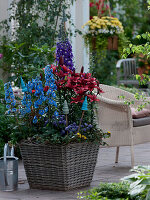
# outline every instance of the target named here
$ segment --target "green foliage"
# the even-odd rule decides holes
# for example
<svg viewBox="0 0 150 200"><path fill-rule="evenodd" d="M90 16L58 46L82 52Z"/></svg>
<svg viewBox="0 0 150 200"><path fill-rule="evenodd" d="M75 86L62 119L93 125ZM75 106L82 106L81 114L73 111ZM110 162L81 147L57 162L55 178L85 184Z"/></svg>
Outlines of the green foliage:
<svg viewBox="0 0 150 200"><path fill-rule="evenodd" d="M150 166L137 166L130 170L130 171L135 173L125 177L121 179L123 181L119 183L102 183L97 187L84 192L80 192L78 195L78 199L91 200L112 200L110 199L119 200L149 200L150 198Z"/></svg>
<svg viewBox="0 0 150 200"><path fill-rule="evenodd" d="M125 177L121 180L126 181L129 183L130 183L130 189L129 194L134 197L134 196L142 194L144 195L142 196L146 198L146 200L150 199L150 191L149 193L150 189L150 166L137 166L130 170L133 172L137 172L135 173Z"/></svg>
<svg viewBox="0 0 150 200"><path fill-rule="evenodd" d="M4 33L4 36L0 38L0 51L3 55L3 59L1 61L0 66L5 72L7 71L14 74L13 81L21 74L26 80L38 73L39 73L41 68L48 64L51 64L54 60L53 50L52 48L55 44L58 37L62 37L59 33L58 21L68 20L72 25L70 13L67 12L68 7L73 3L73 0L69 2L64 0L51 0L43 1L33 0L29 1L21 0L12 0L10 11L11 15L8 19L1 22L1 28ZM11 31L10 23L12 20L16 23L12 32ZM8 32L13 34L7 35ZM64 12L66 14L64 17ZM62 26L64 22L60 25Z"/></svg>
<svg viewBox="0 0 150 200"><path fill-rule="evenodd" d="M113 199L118 200L139 200L141 199L140 196L132 197L128 194L129 188L129 184L127 183L122 182L120 183L102 183L97 187L86 192L81 192L78 197L78 199L93 200L109 200Z"/></svg>
<svg viewBox="0 0 150 200"><path fill-rule="evenodd" d="M124 53L123 58L125 58L132 53L135 54L142 54L147 56L147 58L150 58L150 43L149 45L150 39L150 33L147 32L147 33L140 35L137 36L137 39L141 39L142 38L146 40L147 42L145 44L141 45L136 45L130 44L128 48L124 49L123 52Z"/></svg>
<svg viewBox="0 0 150 200"><path fill-rule="evenodd" d="M29 50L28 48L28 53L25 55L22 54L24 50L23 49L26 44L24 43L18 44L14 42L10 42L9 44L3 44L2 48L3 50L3 56L4 54L2 61L1 66L6 73L7 71L12 74L10 78L11 81L15 81L15 82L19 87L20 82L18 78L21 76L27 81L34 77L41 72L43 67L50 63L52 63L54 60L54 52L55 48L51 48L51 50L47 44L46 44L39 47L36 45L32 45L32 46Z"/></svg>

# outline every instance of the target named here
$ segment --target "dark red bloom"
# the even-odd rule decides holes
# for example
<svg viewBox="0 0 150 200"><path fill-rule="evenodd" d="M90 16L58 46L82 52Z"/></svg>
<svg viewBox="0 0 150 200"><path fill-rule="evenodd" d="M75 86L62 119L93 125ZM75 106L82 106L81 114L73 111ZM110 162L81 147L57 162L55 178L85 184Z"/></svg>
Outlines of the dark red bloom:
<svg viewBox="0 0 150 200"><path fill-rule="evenodd" d="M82 67L81 71L82 72L78 73L73 72L64 65L62 66L55 66L55 69L52 65L53 72L56 77L57 82L56 80L57 89L60 90L71 90L73 95L71 103L76 103L83 102L86 95L91 102L96 101L98 101L97 97L94 92L97 91L97 94L100 94L102 91L100 87L99 86L99 81L92 77L90 73L83 73L84 68Z"/></svg>
<svg viewBox="0 0 150 200"><path fill-rule="evenodd" d="M96 98L98 97L94 94L93 95L90 94L86 96L90 99L90 102L97 101L98 101L100 100Z"/></svg>
<svg viewBox="0 0 150 200"><path fill-rule="evenodd" d="M80 102L83 103L84 99L82 99L82 95L81 97L80 95L76 97L75 98L73 97L70 99L74 100L70 102L72 103L76 103L76 104Z"/></svg>

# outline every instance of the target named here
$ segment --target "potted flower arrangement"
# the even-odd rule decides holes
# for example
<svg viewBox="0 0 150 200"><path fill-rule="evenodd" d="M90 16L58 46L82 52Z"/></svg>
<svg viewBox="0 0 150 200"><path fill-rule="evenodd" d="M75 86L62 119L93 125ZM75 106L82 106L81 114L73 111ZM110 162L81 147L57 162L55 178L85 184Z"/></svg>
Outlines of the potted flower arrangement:
<svg viewBox="0 0 150 200"><path fill-rule="evenodd" d="M60 45L60 42L57 46L56 59L59 59L59 64L55 65L48 65L44 68L42 73L34 79L31 80L26 84L21 77L21 85L23 93L24 93L23 98L19 104L16 103L10 82L5 84L5 99L7 104L8 112L11 116L16 118L16 124L12 132L12 143L19 143L20 148L28 181L31 188L63 190L67 190L89 185L92 179L100 144L104 146L103 138L109 137L110 133L105 133L97 127L94 115L95 104L98 100L97 97L102 91L99 86L99 82L89 73L84 73L82 68L80 73L76 73L71 61L72 59L72 51L67 51L67 47L71 48L67 40ZM62 52L63 56L58 56L59 52ZM66 66L64 65L64 61L66 62ZM63 49L65 45L66 49Z"/></svg>

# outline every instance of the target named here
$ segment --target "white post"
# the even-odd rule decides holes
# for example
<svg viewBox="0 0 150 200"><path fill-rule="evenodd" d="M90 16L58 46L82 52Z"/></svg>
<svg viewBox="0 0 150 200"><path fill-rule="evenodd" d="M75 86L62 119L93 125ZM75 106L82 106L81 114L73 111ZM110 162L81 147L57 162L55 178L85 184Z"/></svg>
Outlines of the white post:
<svg viewBox="0 0 150 200"><path fill-rule="evenodd" d="M75 61L76 55L76 37L74 35L75 31L75 27L71 26L70 29L71 27L71 31L73 34L72 38L71 36L72 45L72 49L74 57L74 64L76 67L76 59ZM73 5L72 4L70 8L71 16L71 20L74 25L76 24L76 0L75 2L74 0Z"/></svg>
<svg viewBox="0 0 150 200"><path fill-rule="evenodd" d="M82 0L82 4L83 14L83 24L85 24L89 19L90 10L89 9L89 0ZM87 50L84 43L83 56L83 60L84 72L89 72L89 53L88 55Z"/></svg>

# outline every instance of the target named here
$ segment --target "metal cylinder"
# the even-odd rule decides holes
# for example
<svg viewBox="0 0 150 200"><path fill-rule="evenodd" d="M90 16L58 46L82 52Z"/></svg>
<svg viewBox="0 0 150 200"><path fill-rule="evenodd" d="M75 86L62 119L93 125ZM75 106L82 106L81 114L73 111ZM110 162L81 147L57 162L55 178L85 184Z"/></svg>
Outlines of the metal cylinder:
<svg viewBox="0 0 150 200"><path fill-rule="evenodd" d="M17 189L18 187L18 158L16 157L11 156L7 156L5 161L4 157L1 157L0 160L0 190L5 191L12 191Z"/></svg>

